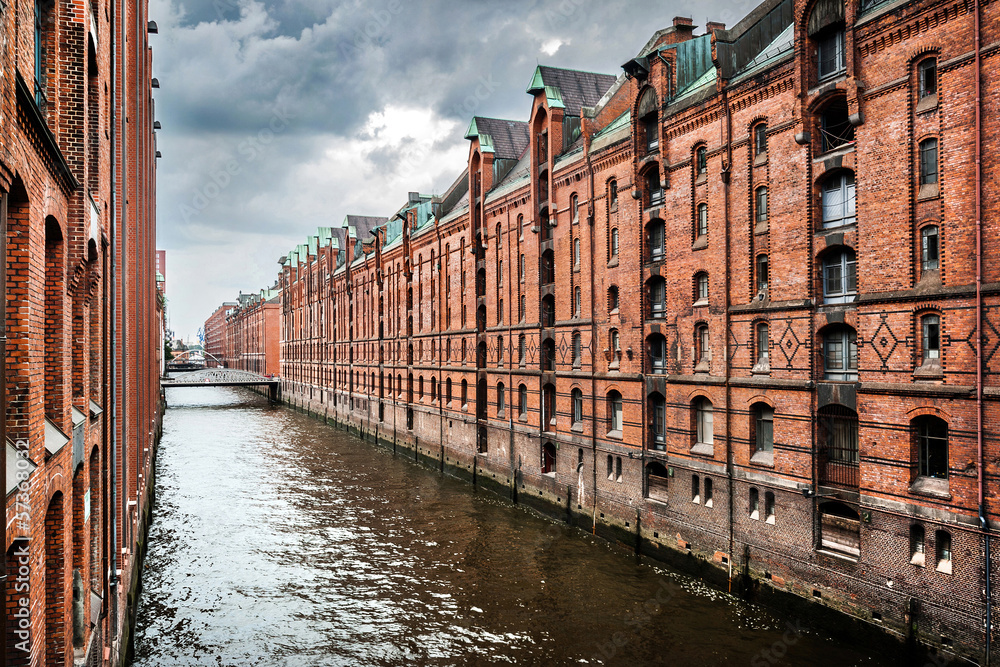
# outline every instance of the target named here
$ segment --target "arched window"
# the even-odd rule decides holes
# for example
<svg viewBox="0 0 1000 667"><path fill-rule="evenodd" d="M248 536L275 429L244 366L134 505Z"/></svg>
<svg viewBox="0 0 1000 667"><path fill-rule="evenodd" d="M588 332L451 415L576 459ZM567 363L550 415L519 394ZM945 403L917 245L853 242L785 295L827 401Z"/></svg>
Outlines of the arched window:
<svg viewBox="0 0 1000 667"><path fill-rule="evenodd" d="M665 279L661 277L654 277L648 282L649 316L653 319L666 317L666 289Z"/></svg>
<svg viewBox="0 0 1000 667"><path fill-rule="evenodd" d="M616 179L611 179L608 184L608 194L609 210L613 212L613 211L617 210L618 204L618 187Z"/></svg>
<svg viewBox="0 0 1000 667"><path fill-rule="evenodd" d="M924 527L918 524L910 525L910 544L911 564L916 565L921 567L925 566L925 556L926 552L925 547L925 531Z"/></svg>
<svg viewBox="0 0 1000 667"><path fill-rule="evenodd" d="M938 182L938 140L935 138L929 138L919 143L919 154L920 164L919 183L922 190L927 186L936 186ZM924 191L920 194L927 194Z"/></svg>
<svg viewBox="0 0 1000 667"><path fill-rule="evenodd" d="M708 477L704 477L704 506L710 509L713 505L713 480Z"/></svg>
<svg viewBox="0 0 1000 667"><path fill-rule="evenodd" d="M542 463L541 468L542 474L549 475L554 477L556 472L556 449L554 443L546 442L542 448Z"/></svg>
<svg viewBox="0 0 1000 667"><path fill-rule="evenodd" d="M578 286L574 288L574 296L573 300L574 310L574 316L578 318L581 317L582 311L582 292L581 287Z"/></svg>
<svg viewBox="0 0 1000 667"><path fill-rule="evenodd" d="M824 227L834 227L854 223L856 219L856 201L855 180L853 172L841 172L825 179L822 186L822 218Z"/></svg>
<svg viewBox="0 0 1000 667"><path fill-rule="evenodd" d="M831 151L855 142L855 127L850 121L850 112L845 96L838 96L828 103L820 114L819 125L822 141L822 152Z"/></svg>
<svg viewBox="0 0 1000 667"><path fill-rule="evenodd" d="M749 517L754 520L759 520L759 490L756 488L749 488Z"/></svg>
<svg viewBox="0 0 1000 667"><path fill-rule="evenodd" d="M581 261L581 244L580 239L574 239L573 244L573 264L575 268L579 268Z"/></svg>
<svg viewBox="0 0 1000 667"><path fill-rule="evenodd" d="M921 237L921 267L923 271L935 271L939 270L939 228L935 225L929 225L922 228L920 233Z"/></svg>
<svg viewBox="0 0 1000 667"><path fill-rule="evenodd" d="M659 166L654 162L644 173L648 202L646 207L653 207L660 206L664 203L665 197L665 193L660 178Z"/></svg>
<svg viewBox="0 0 1000 667"><path fill-rule="evenodd" d="M553 372L555 369L555 343L551 338L547 338L542 342L541 357L541 370L544 372Z"/></svg>
<svg viewBox="0 0 1000 667"><path fill-rule="evenodd" d="M707 148L704 146L700 146L696 149L695 156L695 161L696 173L698 176L707 175Z"/></svg>
<svg viewBox="0 0 1000 667"><path fill-rule="evenodd" d="M541 323L543 327L552 327L555 323L555 301L553 295L547 295L542 299L541 310Z"/></svg>
<svg viewBox="0 0 1000 667"><path fill-rule="evenodd" d="M710 447L714 445L713 406L712 402L708 399L704 397L700 397L695 400L693 404L695 423L695 445L702 445Z"/></svg>
<svg viewBox="0 0 1000 667"><path fill-rule="evenodd" d="M920 317L921 330L922 366L926 367L931 366L940 366L940 316L935 314L931 314Z"/></svg>
<svg viewBox="0 0 1000 667"><path fill-rule="evenodd" d="M528 393L526 385L520 384L518 391L518 407L519 417L523 419L527 418L528 404Z"/></svg>
<svg viewBox="0 0 1000 667"><path fill-rule="evenodd" d="M607 424L609 433L621 433L623 429L623 408L622 395L617 391L613 390L608 393L606 400L607 408Z"/></svg>
<svg viewBox="0 0 1000 667"><path fill-rule="evenodd" d="M437 384L436 379L433 375L430 382L431 390L431 401L434 402L437 400Z"/></svg>
<svg viewBox="0 0 1000 667"><path fill-rule="evenodd" d="M650 448L659 451L665 451L666 447L666 409L665 398L659 392L655 392L648 397L648 405L650 425Z"/></svg>
<svg viewBox="0 0 1000 667"><path fill-rule="evenodd" d="M583 418L583 395L581 390L577 388L574 388L571 393L572 405L572 424L577 425L582 424Z"/></svg>
<svg viewBox="0 0 1000 667"><path fill-rule="evenodd" d="M579 224L579 200L578 195L574 193L571 195L570 202L570 208L571 218L572 224Z"/></svg>
<svg viewBox="0 0 1000 667"><path fill-rule="evenodd" d="M619 232L618 228L612 228L610 236L610 246L609 250L610 254L610 258L617 258L619 253Z"/></svg>
<svg viewBox="0 0 1000 667"><path fill-rule="evenodd" d="M857 488L859 480L858 414L845 406L834 404L820 408L817 412L817 438L820 462L819 478L821 483Z"/></svg>
<svg viewBox="0 0 1000 667"><path fill-rule="evenodd" d="M647 347L649 356L650 370L652 374L667 374L667 345L666 338L661 334L651 334L647 340Z"/></svg>
<svg viewBox="0 0 1000 667"><path fill-rule="evenodd" d="M824 303L847 303L854 302L857 297L857 263L854 251L849 248L844 248L828 253L823 260L823 289Z"/></svg>
<svg viewBox="0 0 1000 667"><path fill-rule="evenodd" d="M770 344L769 335L769 326L767 322L758 322L755 328L756 361L753 371L764 372L770 370L769 359L769 348Z"/></svg>
<svg viewBox="0 0 1000 667"><path fill-rule="evenodd" d="M607 473L607 480L614 480L614 457L611 455L607 455L607 468L606 466Z"/></svg>
<svg viewBox="0 0 1000 667"><path fill-rule="evenodd" d="M582 349L581 334L575 331L572 335L572 362L574 367L579 367L582 362Z"/></svg>
<svg viewBox="0 0 1000 667"><path fill-rule="evenodd" d="M759 123L753 127L753 139L754 153L755 159L766 155L768 147L767 140L767 127L766 123Z"/></svg>
<svg viewBox="0 0 1000 667"><path fill-rule="evenodd" d="M700 477L697 475L692 475L691 482L691 492L692 502L696 504L701 504L701 488Z"/></svg>
<svg viewBox="0 0 1000 667"><path fill-rule="evenodd" d="M765 521L772 524L775 523L775 494L768 490L765 494Z"/></svg>
<svg viewBox="0 0 1000 667"><path fill-rule="evenodd" d="M619 288L615 285L611 285L608 290L608 310L609 314L613 314L619 310Z"/></svg>
<svg viewBox="0 0 1000 667"><path fill-rule="evenodd" d="M846 68L846 49L844 0L818 0L809 18L807 29L809 36L813 41L816 52L818 79L823 80L840 75Z"/></svg>
<svg viewBox="0 0 1000 667"><path fill-rule="evenodd" d="M503 382L499 382L496 387L497 395L497 417L504 417L506 404L505 387Z"/></svg>
<svg viewBox="0 0 1000 667"><path fill-rule="evenodd" d="M948 480L949 454L949 438L947 422L935 416L922 416L913 420L912 424L915 432L917 473L919 477L941 480Z"/></svg>
<svg viewBox="0 0 1000 667"><path fill-rule="evenodd" d="M695 329L695 340L696 360L697 366L708 365L711 360L711 346L709 329L707 324L698 324Z"/></svg>
<svg viewBox="0 0 1000 667"><path fill-rule="evenodd" d="M918 74L919 94L920 100L937 95L937 59L932 57L924 60L919 63L917 67Z"/></svg>
<svg viewBox="0 0 1000 667"><path fill-rule="evenodd" d="M757 403L752 406L751 411L753 417L753 421L752 425L753 429L754 455L761 454L766 456L772 454L774 442L773 437L773 427L774 411L772 407L764 403Z"/></svg>
<svg viewBox="0 0 1000 667"><path fill-rule="evenodd" d="M709 278L707 273L704 272L700 272L695 275L695 305L707 304L709 295Z"/></svg>
<svg viewBox="0 0 1000 667"><path fill-rule="evenodd" d="M858 368L857 359L857 347L856 334L853 328L841 325L829 328L824 335L823 347L824 361L824 376L826 380L856 381Z"/></svg>
<svg viewBox="0 0 1000 667"><path fill-rule="evenodd" d="M949 532L941 530L935 531L935 539L937 563L937 571L948 574L952 574L952 539Z"/></svg>
<svg viewBox="0 0 1000 667"><path fill-rule="evenodd" d="M760 226L768 225L768 186L762 186L757 189L755 200L756 224Z"/></svg>
<svg viewBox="0 0 1000 667"><path fill-rule="evenodd" d="M661 220L653 220L647 226L647 240L649 251L649 261L659 261L663 260L665 253L665 223Z"/></svg>
<svg viewBox="0 0 1000 667"><path fill-rule="evenodd" d="M526 318L526 298L523 294L519 296L519 321L524 322Z"/></svg>
<svg viewBox="0 0 1000 667"><path fill-rule="evenodd" d="M525 255L521 254L519 257L518 274L520 282L525 282Z"/></svg>
<svg viewBox="0 0 1000 667"><path fill-rule="evenodd" d="M708 235L708 207L707 203L701 203L697 206L696 229L696 238L700 239Z"/></svg>
<svg viewBox="0 0 1000 667"><path fill-rule="evenodd" d="M553 251L550 248L542 253L541 272L542 284L552 284L555 280L555 268Z"/></svg>
<svg viewBox="0 0 1000 667"><path fill-rule="evenodd" d="M446 403L450 405L452 401L453 396L452 391L452 380L450 377L445 380L445 399Z"/></svg>
<svg viewBox="0 0 1000 667"><path fill-rule="evenodd" d="M524 334L520 334L518 341L518 360L519 364L523 366L526 361L526 338Z"/></svg>
<svg viewBox="0 0 1000 667"><path fill-rule="evenodd" d="M647 154L657 151L659 146L658 116L657 111L657 98L653 89L647 88L639 102L636 116L639 120L640 140Z"/></svg>
<svg viewBox="0 0 1000 667"><path fill-rule="evenodd" d="M461 385L461 402L463 406L467 406L468 402L468 384L467 380L463 379Z"/></svg>
<svg viewBox="0 0 1000 667"><path fill-rule="evenodd" d="M756 268L756 290L758 294L765 293L768 288L769 282L769 259L767 254L761 254L757 256L755 264Z"/></svg>
<svg viewBox="0 0 1000 667"><path fill-rule="evenodd" d="M503 336L498 336L497 341L497 361L498 365L502 366L504 362L504 341Z"/></svg>

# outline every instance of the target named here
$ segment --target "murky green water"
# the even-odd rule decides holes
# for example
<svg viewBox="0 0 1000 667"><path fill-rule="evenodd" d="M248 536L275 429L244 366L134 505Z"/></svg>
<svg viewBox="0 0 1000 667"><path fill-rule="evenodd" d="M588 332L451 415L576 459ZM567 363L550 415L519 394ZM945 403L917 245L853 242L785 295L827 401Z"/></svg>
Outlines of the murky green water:
<svg viewBox="0 0 1000 667"><path fill-rule="evenodd" d="M866 666L886 664L860 649L811 634L796 634L794 624L684 576L644 563L585 533L554 524L466 484L419 467L307 417L235 388L171 389L157 467L157 505L150 536L135 643L136 666L201 665L221 667L380 665L752 665Z"/></svg>

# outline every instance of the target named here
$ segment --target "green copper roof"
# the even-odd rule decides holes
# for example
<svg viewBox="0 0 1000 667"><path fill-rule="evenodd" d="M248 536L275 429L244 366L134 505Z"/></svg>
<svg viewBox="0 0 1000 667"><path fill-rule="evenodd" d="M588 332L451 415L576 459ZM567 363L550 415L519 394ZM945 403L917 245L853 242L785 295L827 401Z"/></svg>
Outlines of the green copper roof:
<svg viewBox="0 0 1000 667"><path fill-rule="evenodd" d="M542 91L545 87L542 75L541 66L537 66L531 82L526 90L527 93L532 94Z"/></svg>

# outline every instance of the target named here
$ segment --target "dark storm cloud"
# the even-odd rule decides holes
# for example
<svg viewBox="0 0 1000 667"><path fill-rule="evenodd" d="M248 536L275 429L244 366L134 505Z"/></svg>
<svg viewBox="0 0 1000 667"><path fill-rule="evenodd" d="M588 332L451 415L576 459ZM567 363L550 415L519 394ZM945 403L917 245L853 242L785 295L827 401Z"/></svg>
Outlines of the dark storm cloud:
<svg viewBox="0 0 1000 667"><path fill-rule="evenodd" d="M664 3L660 0L504 0L264 0L151 0L151 16L161 28L152 41L155 71L163 86L156 94L157 117L164 125L157 142L165 157L159 161L158 212L160 245L181 259L171 267L189 265L198 271L198 290L186 289L183 274L171 276L172 316L180 333L193 332L218 302L231 297L232 266L242 267L245 291L273 282L276 259L318 226L336 224L349 212L391 214L411 190L448 186L463 169L467 143L462 136L473 114L526 120L531 102L525 91L537 63L616 74L657 29L669 26L674 15L691 15L690 5ZM754 2L710 0L699 4L693 18L702 26L707 18L733 24L753 8ZM229 265L208 255L227 251L255 257L254 261ZM382 126L372 118L388 109L419 110L422 114L396 114Z"/></svg>

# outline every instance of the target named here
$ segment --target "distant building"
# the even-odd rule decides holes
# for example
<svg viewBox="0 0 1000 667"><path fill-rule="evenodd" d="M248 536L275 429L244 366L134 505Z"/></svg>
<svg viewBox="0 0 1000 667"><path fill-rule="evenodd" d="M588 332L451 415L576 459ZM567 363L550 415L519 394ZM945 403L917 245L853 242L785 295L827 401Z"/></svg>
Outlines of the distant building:
<svg viewBox="0 0 1000 667"><path fill-rule="evenodd" d="M167 272L166 269L166 250L156 250L155 255L155 261L157 276L157 280L160 284L161 293L165 296L167 294L166 283Z"/></svg>
<svg viewBox="0 0 1000 667"><path fill-rule="evenodd" d="M204 326L206 367L211 368L223 367L227 356L227 338L228 332L227 317L237 306L237 302L226 302L215 310L211 316L207 319Z"/></svg>

